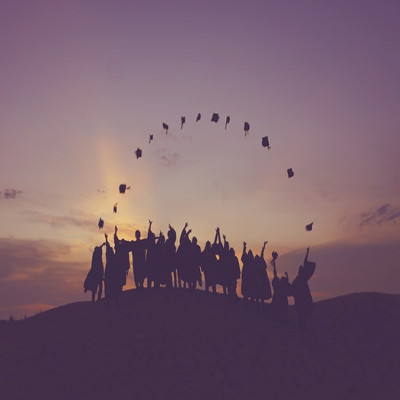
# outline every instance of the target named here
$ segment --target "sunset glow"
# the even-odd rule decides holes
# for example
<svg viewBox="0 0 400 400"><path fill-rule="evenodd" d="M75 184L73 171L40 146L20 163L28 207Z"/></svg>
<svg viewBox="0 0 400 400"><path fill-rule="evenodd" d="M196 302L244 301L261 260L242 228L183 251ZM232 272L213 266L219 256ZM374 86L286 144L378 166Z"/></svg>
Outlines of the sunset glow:
<svg viewBox="0 0 400 400"><path fill-rule="evenodd" d="M105 232L112 236L116 224L121 237L131 241L137 228L146 236L149 218L154 221L153 232L166 232L170 223L179 234L186 220L203 249L205 242L213 239L218 225L240 258L243 240L257 254L267 239L266 259L269 263L272 250L278 251L280 272L287 271L293 279L307 247L311 247L310 258L317 262L317 272L310 284L316 299L357 291L400 293L400 117L400 52L399 1L365 2L246 2L118 1L18 2L7 0L0 3L0 235L0 319L34 313L43 308L89 299L82 289L94 246L103 243ZM123 194L117 192L121 182L132 187ZM260 144L263 136L269 136L270 150ZM221 115L218 123L210 122L213 112ZM243 123L250 122L249 136L244 135ZM100 217L106 222L103 231L96 226ZM135 287L130 270L127 289ZM134 157L137 147L144 151L141 159ZM288 179L287 168L293 168L295 177ZM304 229L311 221L315 225L310 233ZM169 124L168 135L162 128L163 121ZM182 130L180 116L187 117ZM225 130L226 115L232 119Z"/></svg>

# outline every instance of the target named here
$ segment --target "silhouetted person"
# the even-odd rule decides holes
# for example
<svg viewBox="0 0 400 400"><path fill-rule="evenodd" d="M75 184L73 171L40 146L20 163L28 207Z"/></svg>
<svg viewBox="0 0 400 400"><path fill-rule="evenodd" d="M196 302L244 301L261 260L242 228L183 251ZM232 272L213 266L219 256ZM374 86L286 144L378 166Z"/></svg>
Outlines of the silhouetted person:
<svg viewBox="0 0 400 400"><path fill-rule="evenodd" d="M202 280L200 267L201 261L201 249L197 242L197 238L193 236L191 243L189 257L189 284L192 289L195 289L198 281L200 288L202 285Z"/></svg>
<svg viewBox="0 0 400 400"><path fill-rule="evenodd" d="M128 274L130 267L129 255L130 247L129 243L123 239L121 241L118 237L117 232L118 228L115 225L114 241L115 253L115 263L118 268L121 275L122 282L122 286L126 286L126 278Z"/></svg>
<svg viewBox="0 0 400 400"><path fill-rule="evenodd" d="M241 290L244 300L254 299L254 257L252 252L250 249L247 253L247 246L246 242L243 242L243 250L241 260L243 264L242 273L242 279Z"/></svg>
<svg viewBox="0 0 400 400"><path fill-rule="evenodd" d="M279 278L277 274L276 265L276 260L279 254L274 251L272 254L272 261L274 277L272 281L272 286L274 291L273 294L271 305L272 318L279 321L283 321L287 320L288 312L288 296L292 295L292 289L287 272L285 272L285 276Z"/></svg>
<svg viewBox="0 0 400 400"><path fill-rule="evenodd" d="M149 220L149 225L147 237L147 246L145 275L147 278L147 288L151 288L155 281L157 257L156 256L156 238L155 234L151 231L152 221Z"/></svg>
<svg viewBox="0 0 400 400"><path fill-rule="evenodd" d="M155 259L153 272L154 276L155 287L158 288L162 285L166 285L170 287L171 285L171 275L170 268L167 263L166 257L166 253L165 238L161 231L154 249L155 252L154 257Z"/></svg>
<svg viewBox="0 0 400 400"><path fill-rule="evenodd" d="M262 302L271 298L272 294L271 292L271 288L267 272L267 265L264 258L265 247L268 242L265 241L263 245L262 250L260 256L256 256L254 262L256 283L255 284L256 295L256 299Z"/></svg>
<svg viewBox="0 0 400 400"><path fill-rule="evenodd" d="M130 242L130 248L132 252L133 264L133 274L136 288L140 289L143 288L143 283L146 276L146 257L147 239L141 239L141 234L139 230L136 230L135 235L135 240Z"/></svg>
<svg viewBox="0 0 400 400"><path fill-rule="evenodd" d="M92 292L92 302L94 302L96 294L98 294L98 300L100 300L102 295L103 287L104 273L104 269L102 257L102 248L103 244L100 246L96 246L93 251L92 258L91 267L84 282L84 292L86 293L88 290Z"/></svg>
<svg viewBox="0 0 400 400"><path fill-rule="evenodd" d="M212 246L215 256L215 271L216 283L222 286L224 294L227 294L226 277L226 259L224 256L225 254L221 239L220 232L220 228L217 226L215 235L214 242Z"/></svg>
<svg viewBox="0 0 400 400"><path fill-rule="evenodd" d="M306 321L311 314L313 306L313 302L310 290L308 285L308 281L314 273L316 265L314 262L309 262L308 259L309 251L308 247L304 261L304 265L300 265L297 276L292 283L293 295L294 296L296 312L300 326L305 326Z"/></svg>
<svg viewBox="0 0 400 400"><path fill-rule="evenodd" d="M218 283L222 286L224 295L229 294L230 271L230 264L229 251L230 247L225 235L223 235L223 245L218 243L219 253L219 272ZM220 242L220 231L218 227L218 242Z"/></svg>
<svg viewBox="0 0 400 400"><path fill-rule="evenodd" d="M191 257L191 242L189 238L189 233L190 235L191 230L187 231L188 223L186 222L181 232L177 254L178 268L178 274L179 286L182 287L189 286L190 274L190 266L188 266L190 255Z"/></svg>
<svg viewBox="0 0 400 400"><path fill-rule="evenodd" d="M123 271L121 267L117 264L114 251L108 241L108 236L109 235L105 234L106 242L106 257L105 280L105 296L107 301L113 299L117 300L122 292L123 280Z"/></svg>
<svg viewBox="0 0 400 400"><path fill-rule="evenodd" d="M176 248L175 244L176 240L176 231L169 224L169 230L167 234L167 239L165 243L165 261L167 269L169 272L170 277L168 280L167 286L171 286L178 287L177 272L177 263Z"/></svg>
<svg viewBox="0 0 400 400"><path fill-rule="evenodd" d="M230 247L227 257L227 279L228 295L233 298L237 298L236 287L237 289L237 281L240 277L240 268L238 258L236 257L234 249Z"/></svg>
<svg viewBox="0 0 400 400"><path fill-rule="evenodd" d="M214 250L211 245L211 241L207 241L204 249L201 255L201 268L204 274L205 282L205 288L207 293L209 293L210 286L215 294L216 292L216 270L217 266L216 265L217 261Z"/></svg>

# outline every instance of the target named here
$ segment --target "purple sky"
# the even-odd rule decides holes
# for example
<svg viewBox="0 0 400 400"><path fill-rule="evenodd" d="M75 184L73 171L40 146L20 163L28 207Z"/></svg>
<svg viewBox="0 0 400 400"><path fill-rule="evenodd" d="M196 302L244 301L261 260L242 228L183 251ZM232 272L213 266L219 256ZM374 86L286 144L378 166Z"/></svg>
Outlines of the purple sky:
<svg viewBox="0 0 400 400"><path fill-rule="evenodd" d="M169 222L179 231L187 220L202 245L212 237L218 225L239 254L243 239L258 253L264 240L268 240L267 255L276 250L280 255L278 266L293 278L307 246L312 246L310 255L317 263L317 272L310 285L317 299L355 291L376 291L400 293L400 110L400 5L398 1L196 1L4 1L0 2L0 318L28 315L45 308L87 298L82 291L83 280L90 265L92 248L103 241L103 232L112 233L115 223L120 227L121 236L131 240L135 229L146 230L148 218L154 219L154 230L166 232ZM133 186L124 196L117 193L120 182ZM261 137L269 136L271 151L261 147ZM222 115L218 125L210 121L213 111ZM250 135L244 137L243 121L250 122ZM99 216L105 220L104 232L96 229ZM134 153L137 147L143 148L143 158L136 160ZM304 226L314 220L314 231L305 233ZM170 134L163 133L161 122L169 123ZM295 177L288 180L286 169L292 167ZM228 129L224 130L225 116L232 117ZM186 116L186 125L180 130L180 116ZM117 201L119 212L113 216L112 207ZM149 133L155 134L153 143L148 143ZM203 119L194 123L199 111Z"/></svg>

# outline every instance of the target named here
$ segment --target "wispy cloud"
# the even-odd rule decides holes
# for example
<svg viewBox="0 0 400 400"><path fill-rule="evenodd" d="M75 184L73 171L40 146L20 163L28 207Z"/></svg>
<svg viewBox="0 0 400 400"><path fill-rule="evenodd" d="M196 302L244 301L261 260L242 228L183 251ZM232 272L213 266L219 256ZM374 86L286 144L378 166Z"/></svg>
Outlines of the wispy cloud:
<svg viewBox="0 0 400 400"><path fill-rule="evenodd" d="M22 193L22 191L21 190L13 189L5 189L1 191L0 192L0 198L9 199L15 199L18 197L16 196Z"/></svg>
<svg viewBox="0 0 400 400"><path fill-rule="evenodd" d="M54 228L63 228L67 226L73 226L90 229L91 230L95 229L97 223L97 219L92 216L82 214L68 215L52 215L36 211L28 210L24 212L24 216L28 219L33 222L37 222L47 224Z"/></svg>
<svg viewBox="0 0 400 400"><path fill-rule="evenodd" d="M31 314L35 310L44 309L31 305L61 305L78 299L82 292L82 286L85 275L90 266L91 255L88 251L87 256L74 253L74 247L57 241L43 240L21 240L9 238L0 238L0 245L1 263L0 274L1 312L0 319L6 318L11 314L19 318L25 314Z"/></svg>
<svg viewBox="0 0 400 400"><path fill-rule="evenodd" d="M169 167L178 165L178 164L180 160L179 154L177 152L173 152L165 148L164 148L157 150L158 163L161 165Z"/></svg>
<svg viewBox="0 0 400 400"><path fill-rule="evenodd" d="M374 226L379 225L390 222L395 223L400 217L400 207L393 206L389 204L384 204L376 208L360 214L360 220L359 225L360 227L367 226Z"/></svg>

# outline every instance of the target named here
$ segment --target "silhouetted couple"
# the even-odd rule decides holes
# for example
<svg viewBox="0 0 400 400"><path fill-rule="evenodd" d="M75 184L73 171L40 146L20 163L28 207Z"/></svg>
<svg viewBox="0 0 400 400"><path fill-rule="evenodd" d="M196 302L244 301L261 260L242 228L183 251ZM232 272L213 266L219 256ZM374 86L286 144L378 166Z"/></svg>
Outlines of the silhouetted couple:
<svg viewBox="0 0 400 400"><path fill-rule="evenodd" d="M222 286L223 292L233 298L237 297L236 289L237 281L240 277L240 267L234 249L230 247L225 235L223 235L224 244L221 240L220 229L217 226L213 244L209 241L207 241L204 249L201 254L200 265L205 277L205 287L207 294L212 289L213 293L216 293L216 284Z"/></svg>
<svg viewBox="0 0 400 400"><path fill-rule="evenodd" d="M254 256L251 250L247 251L247 246L246 242L243 242L243 250L241 259L243 264L242 275L242 284L241 289L244 300L253 301L262 303L266 300L270 299L272 295L271 288L267 272L267 266L264 257L264 253L267 242L264 242L260 255Z"/></svg>
<svg viewBox="0 0 400 400"><path fill-rule="evenodd" d="M271 304L272 310L272 317L277 320L284 321L287 319L288 311L288 297L293 295L294 299L296 312L299 326L304 327L312 312L313 302L311 292L308 285L308 281L314 273L316 267L316 263L308 261L309 249L308 247L306 253L303 265L299 265L298 274L292 283L290 284L287 272L280 278L278 277L276 267L276 260L279 255L275 252L272 253L272 262L274 270L274 277L272 281L272 284L274 291Z"/></svg>

